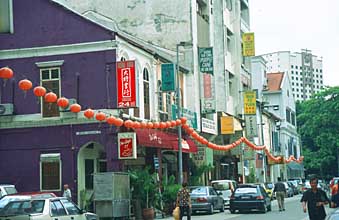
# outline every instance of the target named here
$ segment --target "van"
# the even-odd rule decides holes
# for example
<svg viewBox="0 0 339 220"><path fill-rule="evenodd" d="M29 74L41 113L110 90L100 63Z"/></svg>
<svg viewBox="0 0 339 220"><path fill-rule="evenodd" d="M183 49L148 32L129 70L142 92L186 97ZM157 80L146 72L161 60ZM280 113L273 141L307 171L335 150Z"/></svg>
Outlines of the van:
<svg viewBox="0 0 339 220"><path fill-rule="evenodd" d="M0 184L0 198L1 198L6 195L13 194L17 193L17 191L14 185L6 184Z"/></svg>
<svg viewBox="0 0 339 220"><path fill-rule="evenodd" d="M218 192L222 193L221 197L222 196L223 197L225 208L229 208L230 200L230 198L232 194L237 187L237 182L233 180L215 180L211 182L212 187Z"/></svg>

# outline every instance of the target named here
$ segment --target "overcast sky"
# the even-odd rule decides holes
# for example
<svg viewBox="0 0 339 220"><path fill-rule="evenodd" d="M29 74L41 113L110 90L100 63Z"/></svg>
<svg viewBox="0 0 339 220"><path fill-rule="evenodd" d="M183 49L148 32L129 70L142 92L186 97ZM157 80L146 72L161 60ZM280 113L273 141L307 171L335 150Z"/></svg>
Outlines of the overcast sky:
<svg viewBox="0 0 339 220"><path fill-rule="evenodd" d="M255 34L255 39L256 55L272 52L281 51L301 52L301 49L307 49L311 50L313 54L323 58L323 63L324 85L339 86L339 0L249 0L250 8L250 19L251 29Z"/></svg>

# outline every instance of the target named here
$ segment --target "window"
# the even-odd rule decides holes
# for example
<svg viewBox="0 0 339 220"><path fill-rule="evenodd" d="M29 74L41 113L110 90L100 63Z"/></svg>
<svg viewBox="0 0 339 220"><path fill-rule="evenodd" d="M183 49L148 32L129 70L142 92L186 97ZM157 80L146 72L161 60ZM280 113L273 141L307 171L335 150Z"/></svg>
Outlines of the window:
<svg viewBox="0 0 339 220"><path fill-rule="evenodd" d="M296 125L295 120L295 113L291 112L291 124L295 126Z"/></svg>
<svg viewBox="0 0 339 220"><path fill-rule="evenodd" d="M290 123L291 121L290 113L291 115L291 113L289 109L286 109L286 121Z"/></svg>
<svg viewBox="0 0 339 220"><path fill-rule="evenodd" d="M59 98L60 96L60 67L53 67L51 68L46 68L40 69L40 73L41 85L45 88L47 92L54 92ZM56 117L60 115L59 110L59 109L56 103L46 103L44 100L42 103L42 116L45 117Z"/></svg>
<svg viewBox="0 0 339 220"><path fill-rule="evenodd" d="M61 202L58 200L56 200L51 202L51 212L52 216L63 216L67 215L66 211L63 206Z"/></svg>
<svg viewBox="0 0 339 220"><path fill-rule="evenodd" d="M69 215L77 215L81 214L80 209L74 204L70 201L66 199L61 199L62 204L63 204L67 211Z"/></svg>
<svg viewBox="0 0 339 220"><path fill-rule="evenodd" d="M53 153L49 154L41 154L40 157L40 187L41 191L45 191L43 190L50 191L56 191L61 190L61 164L60 153Z"/></svg>
<svg viewBox="0 0 339 220"><path fill-rule="evenodd" d="M13 24L13 5L12 0L1 0L0 3L0 33L14 33Z"/></svg>
<svg viewBox="0 0 339 220"><path fill-rule="evenodd" d="M149 77L149 73L147 69L145 68L144 68L143 72L143 76L144 94L144 117L145 119L149 119L150 117L150 101L149 92L150 86Z"/></svg>

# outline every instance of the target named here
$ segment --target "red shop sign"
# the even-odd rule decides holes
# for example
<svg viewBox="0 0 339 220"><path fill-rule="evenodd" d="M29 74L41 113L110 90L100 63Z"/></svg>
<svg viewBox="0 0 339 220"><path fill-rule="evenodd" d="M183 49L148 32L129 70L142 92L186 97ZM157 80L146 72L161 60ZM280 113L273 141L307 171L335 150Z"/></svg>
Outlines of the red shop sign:
<svg viewBox="0 0 339 220"><path fill-rule="evenodd" d="M118 133L118 155L119 159L135 159L137 158L136 147L136 133L134 132L125 132L123 133Z"/></svg>
<svg viewBox="0 0 339 220"><path fill-rule="evenodd" d="M130 108L137 107L136 104L136 84L135 65L135 61L118 61L116 66L117 74L117 107L120 108Z"/></svg>

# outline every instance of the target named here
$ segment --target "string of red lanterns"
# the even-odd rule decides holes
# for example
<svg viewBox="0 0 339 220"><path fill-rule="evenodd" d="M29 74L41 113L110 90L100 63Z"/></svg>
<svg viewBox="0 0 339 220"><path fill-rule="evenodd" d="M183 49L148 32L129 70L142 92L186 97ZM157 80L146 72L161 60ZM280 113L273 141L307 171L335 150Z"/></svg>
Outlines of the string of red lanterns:
<svg viewBox="0 0 339 220"><path fill-rule="evenodd" d="M161 129L172 128L180 126L185 130L185 132L198 142L212 149L217 150L224 151L228 151L238 146L242 143L244 143L249 147L254 150L263 150L269 159L275 162L282 162L283 158L285 163L289 163L292 161L299 163L303 162L304 157L302 156L297 160L292 154L287 160L280 156L275 156L271 154L266 146L258 146L254 144L244 137L242 137L236 141L230 144L226 145L218 145L210 142L202 136L201 136L191 127L187 123L187 118L183 117L179 119L174 120L165 122L149 122L141 121L143 122L133 121L129 119L124 121L120 118L117 118L113 116L106 117L106 114L100 111L95 114L94 110L88 108L83 113L86 118L91 119L95 116L95 119L102 123L104 121L112 127L113 125L119 127L124 126L128 128L156 129ZM46 102L50 104L57 102L57 105L62 108L67 108L69 104L69 100L67 98L63 97L58 98L56 94L52 92L46 93L46 89L41 86L36 86L33 90L34 95L38 97L43 97ZM3 78L5 81L13 77L13 72L9 67L0 68L0 78ZM28 79L24 79L19 81L18 85L20 89L26 92L32 88L32 83ZM72 104L70 107L70 111L74 113L79 113L82 107L78 104Z"/></svg>

